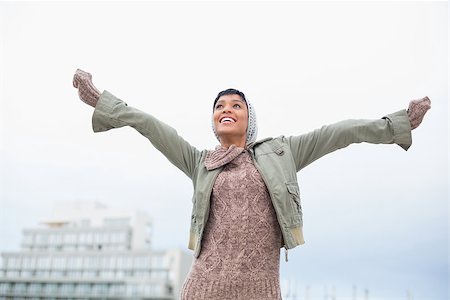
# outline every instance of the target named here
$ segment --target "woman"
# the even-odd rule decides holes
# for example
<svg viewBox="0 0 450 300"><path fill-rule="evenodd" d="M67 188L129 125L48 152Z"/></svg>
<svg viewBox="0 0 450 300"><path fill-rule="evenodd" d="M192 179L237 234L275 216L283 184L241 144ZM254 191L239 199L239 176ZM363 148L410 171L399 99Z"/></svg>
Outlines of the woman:
<svg viewBox="0 0 450 300"><path fill-rule="evenodd" d="M302 214L296 173L310 163L326 154L354 143L366 142L373 143L396 143L406 150L411 146L411 131L419 125L430 106L428 97L411 101L408 110L402 110L377 120L347 120L323 127L299 136L268 138L256 141L257 128L255 112L251 104L239 90L230 89L220 92L213 103L212 129L221 144L212 151L199 151L180 137L175 130L152 116L131 107L107 91L100 93L93 84L91 74L78 69L74 75L73 84L78 90L80 99L95 108L92 121L94 131L99 132L128 125L136 129L143 135L176 166L193 180L194 190L189 246L194 252L195 258L188 276L183 286L181 298L186 300L191 299L281 299L279 280L279 248L283 247L288 250L304 243L302 228Z"/></svg>

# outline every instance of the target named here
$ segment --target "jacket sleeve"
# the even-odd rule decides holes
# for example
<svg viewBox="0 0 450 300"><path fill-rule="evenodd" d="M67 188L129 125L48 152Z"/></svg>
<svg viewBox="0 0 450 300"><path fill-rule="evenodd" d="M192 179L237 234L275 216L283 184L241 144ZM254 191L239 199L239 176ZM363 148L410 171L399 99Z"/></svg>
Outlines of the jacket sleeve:
<svg viewBox="0 0 450 300"><path fill-rule="evenodd" d="M180 137L174 129L151 115L129 106L124 102L109 92L105 90L101 95L96 105L92 118L92 127L94 132L99 132L106 131L113 128L119 128L125 126L131 126L144 136L171 162L189 177L192 178L195 167L201 156L201 152Z"/></svg>
<svg viewBox="0 0 450 300"><path fill-rule="evenodd" d="M372 120L352 119L343 121L333 124L323 126L309 133L298 136L287 137L293 156L296 166L297 171L303 168L319 158L334 151L345 147L353 143L359 143L364 142L376 144L387 144L396 143L406 151L411 146L412 142L410 122L405 109L388 115L380 119Z"/></svg>

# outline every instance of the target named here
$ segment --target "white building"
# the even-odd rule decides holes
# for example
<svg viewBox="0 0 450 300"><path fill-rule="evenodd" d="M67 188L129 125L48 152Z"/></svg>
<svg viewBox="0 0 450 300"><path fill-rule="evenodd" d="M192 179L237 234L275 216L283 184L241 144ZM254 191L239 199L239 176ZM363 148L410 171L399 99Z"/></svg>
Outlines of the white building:
<svg viewBox="0 0 450 300"><path fill-rule="evenodd" d="M0 279L0 299L178 299L182 284L192 262L192 256L180 250L154 251L150 248L152 227L150 218L145 213L135 212L113 211L98 203L61 203L56 208L51 219L42 223L40 227L23 230L22 250L18 252L1 252Z"/></svg>

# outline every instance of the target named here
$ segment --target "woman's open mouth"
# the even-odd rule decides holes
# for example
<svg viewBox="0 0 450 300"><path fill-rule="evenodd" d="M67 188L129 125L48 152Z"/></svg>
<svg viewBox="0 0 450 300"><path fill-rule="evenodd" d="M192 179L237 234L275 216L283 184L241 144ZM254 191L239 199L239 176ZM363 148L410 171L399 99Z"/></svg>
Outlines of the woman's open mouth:
<svg viewBox="0 0 450 300"><path fill-rule="evenodd" d="M219 123L234 123L237 121L233 119L234 118L228 117L222 117L219 121Z"/></svg>

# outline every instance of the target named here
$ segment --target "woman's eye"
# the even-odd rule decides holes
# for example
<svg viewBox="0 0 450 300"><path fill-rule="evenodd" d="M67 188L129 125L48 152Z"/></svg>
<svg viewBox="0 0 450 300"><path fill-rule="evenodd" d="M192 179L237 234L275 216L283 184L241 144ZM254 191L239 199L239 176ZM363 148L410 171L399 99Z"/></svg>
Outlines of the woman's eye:
<svg viewBox="0 0 450 300"><path fill-rule="evenodd" d="M218 106L217 104L215 108L218 109L222 107L223 106L219 104Z"/></svg>
<svg viewBox="0 0 450 300"><path fill-rule="evenodd" d="M240 108L242 107L238 104L236 104L232 107L239 108Z"/></svg>

